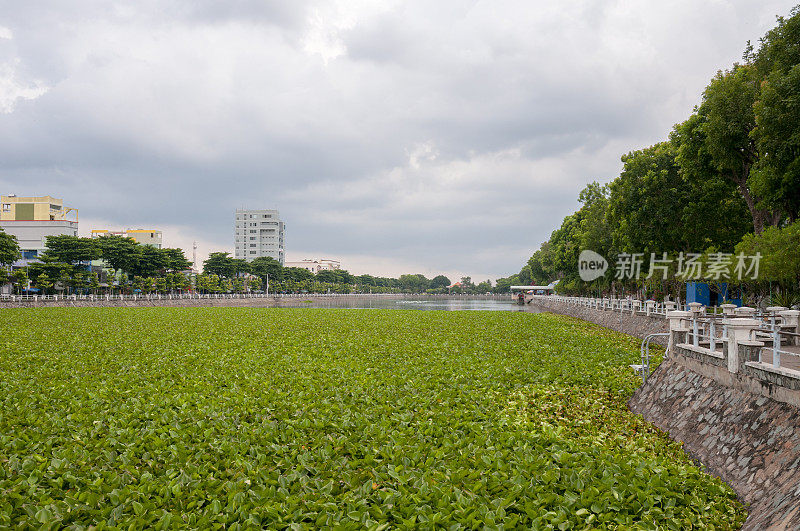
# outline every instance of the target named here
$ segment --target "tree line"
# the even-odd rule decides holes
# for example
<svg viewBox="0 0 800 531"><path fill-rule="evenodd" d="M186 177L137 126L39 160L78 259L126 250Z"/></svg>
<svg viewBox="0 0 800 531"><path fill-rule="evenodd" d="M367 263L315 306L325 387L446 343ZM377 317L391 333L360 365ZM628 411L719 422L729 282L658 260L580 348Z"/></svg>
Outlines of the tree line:
<svg viewBox="0 0 800 531"><path fill-rule="evenodd" d="M354 275L344 269L320 270L316 274L304 268L296 267L283 267L278 260L270 257L259 257L249 261L233 258L226 252L211 253L203 265L203 274L197 277L198 289L206 289L210 291L224 291L224 286L244 277L257 278L263 288L271 292L288 293L425 293L433 294L464 293L470 294L491 292L493 288L489 280L476 284L472 282L470 277L464 277L454 285L449 278L443 275L438 275L430 279L421 274L405 274L397 278L373 276L368 274Z"/></svg>
<svg viewBox="0 0 800 531"><path fill-rule="evenodd" d="M546 284L559 279L558 291L571 294L636 292L646 296L680 296L684 283L672 276L665 282L661 275L652 275L650 279L619 279L614 267L620 256L641 253L644 258L642 274L646 278L652 258L692 253L702 253L701 262L708 263L709 256L761 256L758 280L735 281L756 298L772 291L796 302L800 276L800 41L800 5L787 18L779 17L776 25L754 46L748 43L741 62L724 71L719 71L705 88L700 102L686 120L675 125L666 140L622 156L623 171L608 184L591 183L579 193L579 209L566 217L516 275L498 280L498 284ZM580 282L577 257L584 248L596 251L612 264L604 276L592 282ZM673 263L671 273L679 266Z"/></svg>
<svg viewBox="0 0 800 531"><path fill-rule="evenodd" d="M21 257L16 237L0 231L0 263L7 267L0 269L3 283L11 282L17 294L34 290L44 294L59 292L80 293L118 292L123 293L165 293L192 289L202 293L237 293L257 291L268 291L274 293L465 293L470 294L491 292L495 289L489 280L475 284L466 276L454 285L444 274L429 279L421 274L407 274L396 278L352 274L345 270L322 270L315 274L303 268L284 267L274 258L260 257L250 261L234 258L225 252L212 252L203 264L203 272L195 276L189 271L192 265L180 248L160 248L137 243L133 238L111 235L89 238L66 235L46 237L46 251L26 266L11 271L10 266Z"/></svg>
<svg viewBox="0 0 800 531"><path fill-rule="evenodd" d="M46 294L58 291L85 292L96 292L100 290L139 291L145 292L182 290L190 287L189 279L182 272L192 267L182 250L175 248L158 248L140 244L131 238L112 235L90 238L67 235L46 236L46 250L26 267L13 270L3 269L4 282L12 282L17 292L34 289ZM14 236L0 232L0 263L10 267L20 256L18 244ZM106 268L92 267L92 262L102 260Z"/></svg>

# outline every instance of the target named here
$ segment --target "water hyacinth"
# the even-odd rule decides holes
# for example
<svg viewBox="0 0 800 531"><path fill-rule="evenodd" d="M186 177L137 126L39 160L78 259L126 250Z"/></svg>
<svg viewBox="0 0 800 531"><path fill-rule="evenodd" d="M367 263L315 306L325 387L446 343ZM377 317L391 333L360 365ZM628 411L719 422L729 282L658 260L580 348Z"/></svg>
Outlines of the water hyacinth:
<svg viewBox="0 0 800 531"><path fill-rule="evenodd" d="M215 528L493 528L735 528L743 522L744 512L729 487L700 470L671 439L626 410L625 403L638 379L626 366L638 357L637 340L572 319L552 315L503 312L428 312L389 310L102 308L56 308L3 311L0 357L0 527Z"/></svg>

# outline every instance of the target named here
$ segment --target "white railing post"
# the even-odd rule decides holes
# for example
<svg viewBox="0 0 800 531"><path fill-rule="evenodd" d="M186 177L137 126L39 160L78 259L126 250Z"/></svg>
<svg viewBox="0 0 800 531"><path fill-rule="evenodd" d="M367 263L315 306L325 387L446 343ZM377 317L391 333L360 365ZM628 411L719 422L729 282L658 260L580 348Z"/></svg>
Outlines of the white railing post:
<svg viewBox="0 0 800 531"><path fill-rule="evenodd" d="M754 330L760 327L761 323L759 320L746 318L734 318L727 320L728 338L728 368L730 372L737 373L739 365L738 352L739 343L745 341L749 341Z"/></svg>
<svg viewBox="0 0 800 531"><path fill-rule="evenodd" d="M695 346L699 346L699 322L698 324L699 317L703 311L703 305L697 302L693 302L689 304L693 322L692 326L693 336L692 344Z"/></svg>
<svg viewBox="0 0 800 531"><path fill-rule="evenodd" d="M686 324L689 318L690 319L692 314L689 312L673 310L667 313L667 318L669 322L670 338L669 338L667 354L668 356L672 354L676 344L675 333L678 332L685 332L689 330L686 328Z"/></svg>
<svg viewBox="0 0 800 531"><path fill-rule="evenodd" d="M716 336L715 338L716 331L715 320L712 318L710 322L710 330L709 335L710 343L710 347L709 347L711 351L716 351Z"/></svg>

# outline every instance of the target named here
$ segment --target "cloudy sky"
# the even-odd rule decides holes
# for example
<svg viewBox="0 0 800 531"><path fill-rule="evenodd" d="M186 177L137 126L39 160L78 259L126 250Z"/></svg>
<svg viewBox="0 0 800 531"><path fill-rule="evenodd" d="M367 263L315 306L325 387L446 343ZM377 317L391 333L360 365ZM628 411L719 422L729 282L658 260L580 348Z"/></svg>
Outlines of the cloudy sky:
<svg viewBox="0 0 800 531"><path fill-rule="evenodd" d="M210 250L233 250L234 208L279 208L287 225L287 258L339 258L352 272L391 275L411 272L492 278L514 273L566 215L574 210L579 189L592 180L609 181L620 171L619 155L664 139L673 123L686 119L711 75L740 58L747 40L755 41L797 1L759 0L546 0L432 1L195 0L112 2L104 0L0 1L0 192L21 195L52 195L79 209L81 233L96 228L162 228L166 245L190 248L196 239L201 260Z"/></svg>

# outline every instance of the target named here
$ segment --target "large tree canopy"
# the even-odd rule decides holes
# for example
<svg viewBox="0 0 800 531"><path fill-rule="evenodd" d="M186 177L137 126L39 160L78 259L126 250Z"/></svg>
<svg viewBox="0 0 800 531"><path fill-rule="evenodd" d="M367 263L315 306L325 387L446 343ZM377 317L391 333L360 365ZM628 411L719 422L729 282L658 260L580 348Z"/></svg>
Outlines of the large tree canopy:
<svg viewBox="0 0 800 531"><path fill-rule="evenodd" d="M263 283L267 281L267 279L271 282L279 282L284 279L283 268L278 260L271 257L257 257L250 263L251 273L262 279Z"/></svg>
<svg viewBox="0 0 800 531"><path fill-rule="evenodd" d="M59 261L69 264L73 264L95 260L101 258L101 251L99 245L95 239L66 235L60 235L56 236L46 236L46 242L47 254L51 257Z"/></svg>

